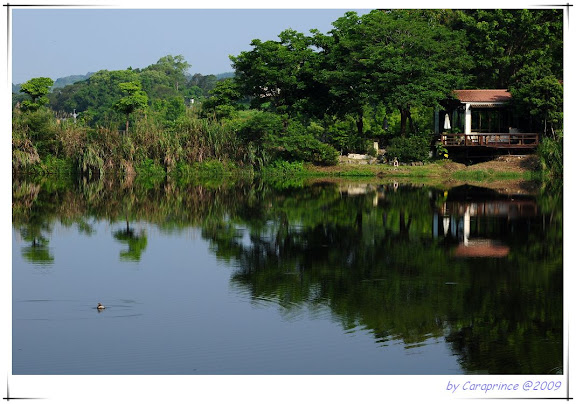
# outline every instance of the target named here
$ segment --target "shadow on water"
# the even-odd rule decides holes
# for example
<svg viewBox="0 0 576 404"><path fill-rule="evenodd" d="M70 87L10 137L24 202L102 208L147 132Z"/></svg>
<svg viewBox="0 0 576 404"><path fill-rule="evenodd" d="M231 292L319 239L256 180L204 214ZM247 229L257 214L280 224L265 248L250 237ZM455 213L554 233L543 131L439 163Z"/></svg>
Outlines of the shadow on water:
<svg viewBox="0 0 576 404"><path fill-rule="evenodd" d="M327 310L347 334L367 329L381 346L400 340L408 350L441 340L448 344L465 372L500 374L556 373L562 364L562 194L505 194L477 187L463 186L450 189L398 184L322 183L282 186L261 182L205 185L201 183L179 185L168 182L145 188L133 183L32 184L22 180L13 182L13 226L30 245L21 250L24 260L49 266L55 261L48 247L53 223L58 222L91 236L91 222L104 220L126 223L110 235L128 249L120 252L120 258L138 262L150 242L146 234L133 228L131 222L149 222L168 234L187 228L199 228L215 257L231 266L231 288L257 304L277 306L287 319L297 321L299 313Z"/></svg>

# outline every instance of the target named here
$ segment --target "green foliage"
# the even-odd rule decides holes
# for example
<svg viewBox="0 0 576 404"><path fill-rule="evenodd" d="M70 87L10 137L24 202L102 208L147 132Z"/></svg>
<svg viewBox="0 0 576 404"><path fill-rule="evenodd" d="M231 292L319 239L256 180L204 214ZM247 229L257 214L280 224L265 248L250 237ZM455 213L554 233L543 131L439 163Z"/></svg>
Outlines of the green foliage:
<svg viewBox="0 0 576 404"><path fill-rule="evenodd" d="M145 188L150 189L154 188L159 184L165 181L166 176L166 172L163 166L157 162L151 159L147 158L142 161L137 162L134 167L134 171L136 175L135 180L139 185Z"/></svg>
<svg viewBox="0 0 576 404"><path fill-rule="evenodd" d="M43 175L47 175L68 176L73 176L76 172L73 160L66 158L58 158L51 155L47 155L42 161L40 165L40 169Z"/></svg>
<svg viewBox="0 0 576 404"><path fill-rule="evenodd" d="M549 176L557 178L563 178L563 138L561 135L558 140L547 138L542 139L537 151L540 158L542 169Z"/></svg>
<svg viewBox="0 0 576 404"><path fill-rule="evenodd" d="M119 87L125 96L115 103L115 108L122 113L129 114L133 112L137 109L146 107L148 99L146 94L142 91L141 92L142 87L139 82L128 82L126 83L120 83Z"/></svg>
<svg viewBox="0 0 576 404"><path fill-rule="evenodd" d="M389 146L386 150L386 154L389 160L396 158L402 162L429 161L430 140L427 136L413 135L407 137L397 137L391 140Z"/></svg>
<svg viewBox="0 0 576 404"><path fill-rule="evenodd" d="M358 153L356 152L364 153L364 144L365 142L362 136L359 136L355 128L354 118L349 115L342 119L328 126L327 131L329 143L342 154L347 154L353 152Z"/></svg>
<svg viewBox="0 0 576 404"><path fill-rule="evenodd" d="M230 78L217 82L214 88L210 92L210 98L203 102L202 106L206 113L212 113L219 118L231 117L235 111L239 109L243 109L242 105L237 103L242 97L242 96L236 82L231 78Z"/></svg>
<svg viewBox="0 0 576 404"><path fill-rule="evenodd" d="M283 160L277 160L268 166L263 170L263 174L270 176L296 176L305 174L307 172L302 162L300 161L290 162Z"/></svg>
<svg viewBox="0 0 576 404"><path fill-rule="evenodd" d="M82 154L78 157L78 161L77 166L80 173L88 178L96 178L101 177L104 173L104 162L103 158L99 155L99 151L92 145L88 143L83 150Z"/></svg>
<svg viewBox="0 0 576 404"><path fill-rule="evenodd" d="M188 83L189 88L195 88L200 91L196 94L197 97L204 96L204 97L208 96L215 87L219 81L229 77L218 77L212 74L208 75L194 74L191 78ZM233 74L230 76L233 77Z"/></svg>
<svg viewBox="0 0 576 404"><path fill-rule="evenodd" d="M229 172L221 161L215 160L210 160L197 164L197 169L198 175L206 177L213 177L226 175Z"/></svg>
<svg viewBox="0 0 576 404"><path fill-rule="evenodd" d="M178 119L184 116L186 110L186 106L183 98L179 96L175 96L166 99L156 100L153 105L154 110L160 113L161 119L166 126L172 127Z"/></svg>
<svg viewBox="0 0 576 404"><path fill-rule="evenodd" d="M30 137L30 134L27 126L23 119L23 114L19 111L15 111L13 116L12 125L12 166L13 172L24 171L40 162L40 157L36 148Z"/></svg>
<svg viewBox="0 0 576 404"><path fill-rule="evenodd" d="M373 177L375 176L375 172L371 170L359 168L357 169L348 170L339 174L340 176L345 177Z"/></svg>
<svg viewBox="0 0 576 404"><path fill-rule="evenodd" d="M458 11L456 17L450 25L455 29L465 29L468 39L468 51L475 61L476 65L471 71L475 87L480 88L508 88L513 81L512 77L517 74L520 70L529 66L547 66L552 74L557 78L561 78L563 74L563 14L561 9L508 9L484 10L480 9Z"/></svg>
<svg viewBox="0 0 576 404"><path fill-rule="evenodd" d="M252 106L292 116L299 112L306 111L307 107L315 108L307 101L313 93L318 94L318 90L312 80L317 64L318 53L312 48L313 39L291 29L279 33L279 41L263 41L256 39L251 42L253 49L231 57L235 71L235 80L243 94L252 97Z"/></svg>
<svg viewBox="0 0 576 404"><path fill-rule="evenodd" d="M283 130L283 125L281 117L275 114L264 112L255 115L245 122L238 132L239 139L247 145L247 152L244 157L244 162L250 165L254 165L258 168L262 168L273 158L273 154L277 151L273 149L275 143L275 139L279 137Z"/></svg>
<svg viewBox="0 0 576 404"><path fill-rule="evenodd" d="M416 106L432 106L449 94L451 90L464 84L465 78L463 71L472 63L465 50L466 41L462 32L450 30L446 27L430 20L429 16L417 10L375 10L360 17L354 12L349 12L335 22L330 36L319 37L318 45L324 50L326 60L319 79L330 88L335 110L338 114L356 113L358 133L362 134L362 121L365 105L382 103L401 112L401 125L400 132L404 135L407 131L406 122L411 120L411 109ZM410 127L412 133L418 132L416 128Z"/></svg>
<svg viewBox="0 0 576 404"><path fill-rule="evenodd" d="M267 162L277 159L289 161L301 161L324 165L335 165L338 160L338 153L334 148L320 141L301 124L293 120L283 121L281 117L275 114L264 112L254 116L246 122L239 132L240 138L247 143L254 154L253 159L259 167L263 167Z"/></svg>
<svg viewBox="0 0 576 404"><path fill-rule="evenodd" d="M60 145L56 135L59 129L55 118L52 111L45 107L40 107L35 109L24 111L26 112L15 111L13 118L13 138L16 137L17 144L27 147L30 152L29 146L24 140L24 143L18 143L19 139L26 139L31 142L40 157L45 156L49 154L58 155Z"/></svg>
<svg viewBox="0 0 576 404"><path fill-rule="evenodd" d="M526 67L513 77L514 82L510 90L513 96L515 106L519 115L525 117L531 117L536 122L535 129L541 132L546 136L550 136L556 139L556 131L563 128L563 87L558 79L541 67Z"/></svg>
<svg viewBox="0 0 576 404"><path fill-rule="evenodd" d="M126 132L128 132L129 124L129 115L139 109L147 108L148 102L148 98L145 92L143 91L140 83L135 81L131 81L133 82L119 83L119 87L125 95L114 104L114 109L122 113L126 114Z"/></svg>
<svg viewBox="0 0 576 404"><path fill-rule="evenodd" d="M184 58L182 55L172 56L174 55L168 55L163 57L162 57L154 64L147 67L144 71L153 71L161 73L166 79L167 83L177 91L178 91L180 85L184 85L187 81L185 76L187 71L191 66Z"/></svg>
<svg viewBox="0 0 576 404"><path fill-rule="evenodd" d="M435 144L435 148L436 156L442 159L447 159L449 158L448 151L446 147L440 143Z"/></svg>
<svg viewBox="0 0 576 404"><path fill-rule="evenodd" d="M286 129L285 134L280 138L274 139L276 146L279 151L278 155L283 159L290 161L302 161L309 162L320 165L335 165L338 161L338 152L331 146L321 142L301 124L297 122L290 122Z"/></svg>
<svg viewBox="0 0 576 404"><path fill-rule="evenodd" d="M452 174L454 178L462 181L466 181L487 182L497 180L516 180L524 178L524 176L522 173L512 172L495 172L492 168L487 170L471 170L459 171Z"/></svg>
<svg viewBox="0 0 576 404"><path fill-rule="evenodd" d="M44 105L48 103L49 99L45 96L49 93L50 88L54 83L52 79L45 77L37 77L39 78L34 78L21 85L20 92L25 93L31 97L31 100L24 100L22 103L22 109L25 110L34 111Z"/></svg>

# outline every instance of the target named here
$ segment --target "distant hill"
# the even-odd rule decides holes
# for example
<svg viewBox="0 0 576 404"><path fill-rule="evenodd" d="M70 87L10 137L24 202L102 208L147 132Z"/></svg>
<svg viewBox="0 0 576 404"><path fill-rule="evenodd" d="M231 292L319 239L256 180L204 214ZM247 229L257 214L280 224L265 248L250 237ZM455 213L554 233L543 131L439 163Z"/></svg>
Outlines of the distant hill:
<svg viewBox="0 0 576 404"><path fill-rule="evenodd" d="M74 83L88 79L88 78L95 73L91 72L88 73L84 75L75 75L67 76L62 78L58 78L55 82L52 88L52 89L61 88Z"/></svg>
<svg viewBox="0 0 576 404"><path fill-rule="evenodd" d="M227 72L219 74L216 75L217 79L218 80L222 80L228 78L234 77L235 73L233 72Z"/></svg>
<svg viewBox="0 0 576 404"><path fill-rule="evenodd" d="M52 90L57 88L61 88L74 83L88 79L88 78L95 73L89 71L86 75L72 75L60 78L57 79L51 89ZM12 93L16 94L20 92L22 82L17 84L12 84Z"/></svg>

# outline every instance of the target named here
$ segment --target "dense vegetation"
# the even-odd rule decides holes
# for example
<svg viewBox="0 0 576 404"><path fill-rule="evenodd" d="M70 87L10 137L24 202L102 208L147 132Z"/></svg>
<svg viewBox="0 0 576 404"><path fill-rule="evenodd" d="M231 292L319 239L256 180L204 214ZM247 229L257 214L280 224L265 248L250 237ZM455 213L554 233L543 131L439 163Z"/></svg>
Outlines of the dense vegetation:
<svg viewBox="0 0 576 404"><path fill-rule="evenodd" d="M231 57L235 71L233 77L189 75L190 64L181 56L166 56L146 68L94 72L84 79L60 88L47 78L35 78L20 86L20 93L13 96L13 171L18 172L74 172L97 177L108 171L128 174L145 170L161 173L189 171L191 166L209 160L219 160L221 165L260 169L275 161L306 162L323 165L336 165L340 153L373 151L372 142L377 140L403 161L427 160L431 144L432 110L456 88L509 88L516 99L516 114L530 118L530 126L543 134L542 151L543 166L555 175L562 175L562 107L563 103L562 10L375 10L362 16L350 11L334 22L332 30L325 34L313 29L309 34L288 30L281 32L275 41L252 40L251 49Z"/></svg>

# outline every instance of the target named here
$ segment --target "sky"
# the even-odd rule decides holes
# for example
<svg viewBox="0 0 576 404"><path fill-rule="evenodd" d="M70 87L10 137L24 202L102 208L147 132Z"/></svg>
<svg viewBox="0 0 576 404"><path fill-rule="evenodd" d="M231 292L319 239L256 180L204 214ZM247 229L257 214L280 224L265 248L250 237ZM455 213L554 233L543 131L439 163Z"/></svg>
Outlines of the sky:
<svg viewBox="0 0 576 404"><path fill-rule="evenodd" d="M121 70L129 67L144 68L166 55L182 55L191 66L189 73L216 74L233 71L228 57L250 49L252 39L277 40L280 32L289 28L305 33L315 28L326 34L332 27L331 23L343 15L349 9L277 9L273 10L251 9L105 9L67 9L55 8L43 9L15 8L12 13L12 83L22 83L34 77L49 77L53 79L102 70ZM356 10L360 15L368 10Z"/></svg>

